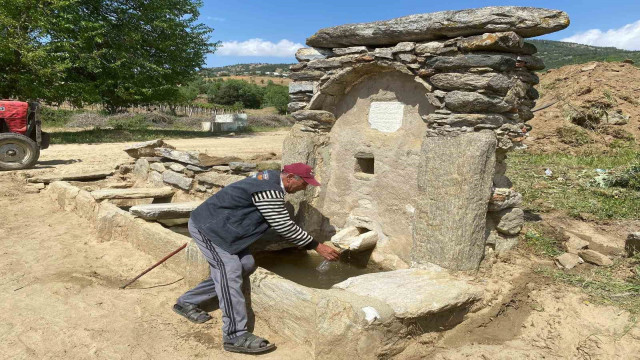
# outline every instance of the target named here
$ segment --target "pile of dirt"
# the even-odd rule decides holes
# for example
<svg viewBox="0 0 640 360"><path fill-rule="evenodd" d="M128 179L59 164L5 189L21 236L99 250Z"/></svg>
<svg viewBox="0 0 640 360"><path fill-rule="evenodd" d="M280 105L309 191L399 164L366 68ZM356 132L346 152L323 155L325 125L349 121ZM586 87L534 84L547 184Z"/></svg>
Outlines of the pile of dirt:
<svg viewBox="0 0 640 360"><path fill-rule="evenodd" d="M541 96L537 103L539 107L554 103L554 105L535 113L535 117L529 123L533 128L528 139L524 142L531 150L540 152L557 151L571 151L583 145L593 146L604 149L616 143L628 143L637 142L640 137L640 68L628 63L591 62L586 64L570 65L540 73L540 83L537 88Z"/></svg>

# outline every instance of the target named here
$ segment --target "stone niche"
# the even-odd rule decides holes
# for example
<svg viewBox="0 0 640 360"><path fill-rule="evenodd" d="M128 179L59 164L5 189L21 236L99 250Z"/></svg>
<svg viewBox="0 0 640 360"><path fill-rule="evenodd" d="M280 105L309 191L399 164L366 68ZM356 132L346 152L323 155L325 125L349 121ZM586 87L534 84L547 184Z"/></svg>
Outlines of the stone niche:
<svg viewBox="0 0 640 360"><path fill-rule="evenodd" d="M505 175L507 153L519 145L525 137L538 94L534 87L539 81L534 71L544 69L542 61L534 55L537 48L523 39L560 30L570 25L565 12L545 9L512 7L490 7L480 9L421 14L387 21L339 26L320 30L306 41L309 48L300 49L296 55L299 63L292 66L289 109L297 122L284 142L283 163L304 162L313 166L322 187L309 189L291 199L297 221L317 239L326 240L345 227L354 226L375 231L379 239L370 259L384 268L395 270L430 262L451 270L475 270L488 251L505 251L514 246L524 220L520 206L521 198Z"/></svg>

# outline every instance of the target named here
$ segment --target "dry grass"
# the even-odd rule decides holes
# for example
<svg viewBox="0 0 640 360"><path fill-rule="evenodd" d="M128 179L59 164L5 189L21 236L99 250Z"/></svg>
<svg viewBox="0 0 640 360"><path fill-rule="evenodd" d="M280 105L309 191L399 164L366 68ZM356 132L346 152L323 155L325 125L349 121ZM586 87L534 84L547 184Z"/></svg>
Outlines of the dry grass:
<svg viewBox="0 0 640 360"><path fill-rule="evenodd" d="M228 76L220 77L225 80L232 79L241 80L261 86L267 86L269 81L273 81L274 84L288 86L291 81L289 78L285 78L265 76L255 76L249 75L243 76L237 75L239 76Z"/></svg>

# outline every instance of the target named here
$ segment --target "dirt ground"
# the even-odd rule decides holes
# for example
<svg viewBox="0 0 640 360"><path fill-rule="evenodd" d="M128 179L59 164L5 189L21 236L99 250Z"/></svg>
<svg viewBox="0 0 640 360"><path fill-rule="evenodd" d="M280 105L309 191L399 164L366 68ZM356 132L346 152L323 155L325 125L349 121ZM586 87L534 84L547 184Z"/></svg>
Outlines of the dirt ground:
<svg viewBox="0 0 640 360"><path fill-rule="evenodd" d="M555 69L549 70L540 74L540 84L535 87L541 93L537 103L537 108L550 104L554 105L535 113L535 117L527 123L533 126L529 136L524 142L531 150L543 152L554 151L576 151L576 146L561 142L557 133L558 128L572 125L568 118L568 114L577 111L588 113L590 109L601 108L610 113L618 111L630 117L626 124L601 126L586 131L595 147L603 149L622 134L633 135L636 143L640 137L640 69L633 65L619 62L593 62L585 64L570 65Z"/></svg>
<svg viewBox="0 0 640 360"><path fill-rule="evenodd" d="M185 286L178 275L161 267L150 273L129 289L120 291L119 286L157 260L122 242L99 242L89 222L55 206L44 193L25 193L24 174L63 173L113 169L118 163L129 161L123 150L127 143L93 145L55 145L43 152L41 164L34 170L0 173L0 247L0 359L243 359L248 357L224 352L221 348L220 318L219 311L212 312L213 320L203 325L192 324L172 312L171 306ZM519 250L492 259L475 275L475 281L486 288L484 305L459 326L446 332L425 334L411 340L406 350L394 357L399 360L423 359L640 359L640 328L629 313L614 307L592 304L581 290L555 283L536 273L535 268L553 265ZM280 153L285 131L227 138L176 140L167 141L179 149L205 151L213 155L235 155L246 157L265 152ZM267 337L279 346L275 352L259 357L263 359L309 359L308 350L279 336L258 321L255 333ZM579 232L611 236L596 228L579 228ZM605 244L617 248L622 244L616 237Z"/></svg>
<svg viewBox="0 0 640 360"><path fill-rule="evenodd" d="M51 173L62 174L97 171L113 170L117 164L131 161L130 157L122 150L133 143L109 143L107 144L84 144L52 145L41 153L40 159L34 169L19 171L14 173L32 176ZM195 139L171 139L165 141L180 150L189 151L199 151L214 156L223 156L232 154L241 158L248 158L254 155L273 152L280 157L282 153L282 143L288 131L275 131L252 134L246 134L231 136L224 136Z"/></svg>

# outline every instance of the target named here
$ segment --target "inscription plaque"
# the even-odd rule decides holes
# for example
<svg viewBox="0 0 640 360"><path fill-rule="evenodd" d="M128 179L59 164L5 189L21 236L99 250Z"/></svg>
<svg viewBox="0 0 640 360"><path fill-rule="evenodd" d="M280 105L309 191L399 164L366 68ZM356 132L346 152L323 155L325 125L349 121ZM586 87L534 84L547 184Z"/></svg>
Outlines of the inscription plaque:
<svg viewBox="0 0 640 360"><path fill-rule="evenodd" d="M402 126L404 111L404 104L400 102L372 102L370 106L368 121L371 128L376 129L382 132L395 132Z"/></svg>

